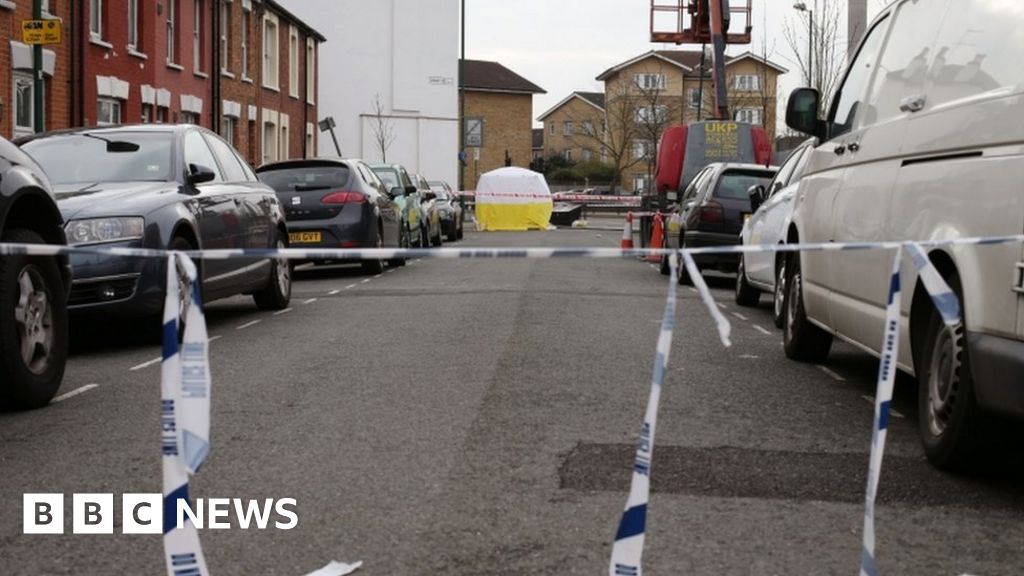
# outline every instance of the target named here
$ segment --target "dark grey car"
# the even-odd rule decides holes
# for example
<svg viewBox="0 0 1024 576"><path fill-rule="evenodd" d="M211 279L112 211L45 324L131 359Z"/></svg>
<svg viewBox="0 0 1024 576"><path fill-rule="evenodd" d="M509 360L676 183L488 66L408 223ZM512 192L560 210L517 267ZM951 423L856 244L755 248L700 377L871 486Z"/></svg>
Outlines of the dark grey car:
<svg viewBox="0 0 1024 576"><path fill-rule="evenodd" d="M42 166L54 186L70 245L186 250L201 249L262 249L288 246L284 215L273 190L258 181L248 164L220 137L195 125L140 125L69 130L38 135L20 141L20 146ZM73 280L68 305L71 312L129 316L157 316L162 312L166 270L162 260L92 255L72 255ZM210 259L199 262L204 300L209 301L242 293L252 294L259 308L282 309L289 304L291 292L291 265L285 260Z"/></svg>

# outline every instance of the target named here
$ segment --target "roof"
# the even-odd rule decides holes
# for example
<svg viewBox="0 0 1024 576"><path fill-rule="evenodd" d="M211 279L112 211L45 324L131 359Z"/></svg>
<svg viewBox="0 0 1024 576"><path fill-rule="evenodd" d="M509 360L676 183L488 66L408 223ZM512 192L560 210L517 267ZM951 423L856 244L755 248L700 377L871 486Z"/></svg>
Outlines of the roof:
<svg viewBox="0 0 1024 576"><path fill-rule="evenodd" d="M543 148L544 137L544 133L543 129L532 129L532 148L535 149Z"/></svg>
<svg viewBox="0 0 1024 576"><path fill-rule="evenodd" d="M667 64L678 68L686 72L692 72L699 71L702 54L700 50L651 50L622 63L616 65L602 72L596 79L602 81L630 66L649 58L654 58ZM750 58L766 64L782 73L789 72L785 68L771 61L756 55L748 51L740 55L728 57L726 61L727 66L744 59ZM711 67L711 62L705 62L705 68Z"/></svg>
<svg viewBox="0 0 1024 576"><path fill-rule="evenodd" d="M326 42L326 38L321 33L316 30L282 6L277 0L263 0L270 7L306 33L308 35L313 37L320 42Z"/></svg>
<svg viewBox="0 0 1024 576"><path fill-rule="evenodd" d="M538 121L542 121L547 117L564 106L573 99L579 99L584 102L603 112L604 108L605 97L604 93L592 92L577 92L572 93L537 118Z"/></svg>
<svg viewBox="0 0 1024 576"><path fill-rule="evenodd" d="M545 94L545 90L497 62L474 60L462 60L462 85L466 91L500 92L524 94L532 94L536 93Z"/></svg>

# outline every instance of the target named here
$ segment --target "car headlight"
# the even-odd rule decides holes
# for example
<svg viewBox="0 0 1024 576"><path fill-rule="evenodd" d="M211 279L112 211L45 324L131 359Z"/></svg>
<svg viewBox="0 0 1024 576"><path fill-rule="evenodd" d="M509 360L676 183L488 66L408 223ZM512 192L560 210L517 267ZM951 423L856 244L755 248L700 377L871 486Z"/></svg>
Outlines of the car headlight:
<svg viewBox="0 0 1024 576"><path fill-rule="evenodd" d="M96 244L137 239L143 237L144 219L140 217L113 217L76 220L69 221L65 227L68 244L73 245Z"/></svg>

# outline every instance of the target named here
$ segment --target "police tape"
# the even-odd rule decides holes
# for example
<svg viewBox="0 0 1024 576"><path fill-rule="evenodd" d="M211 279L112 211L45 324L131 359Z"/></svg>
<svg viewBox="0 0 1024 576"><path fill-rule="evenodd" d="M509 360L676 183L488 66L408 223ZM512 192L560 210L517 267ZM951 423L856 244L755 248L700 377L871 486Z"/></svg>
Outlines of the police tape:
<svg viewBox="0 0 1024 576"><path fill-rule="evenodd" d="M167 258L168 270L164 317L164 361L162 373L162 416L165 511L165 556L169 576L204 576L208 573L194 526L168 527L168 506L188 497L188 476L197 472L209 453L209 403L210 377L205 322L192 258L210 259L253 258L349 260L409 258L459 259L464 258L629 258L656 255L668 257L670 286L656 352L651 390L635 458L630 493L615 539L609 566L610 576L639 576L646 529L654 435L658 406L667 368L675 321L677 271L680 257L715 322L722 344L729 347L731 324L719 310L692 257L704 254L771 252L895 250L880 363L866 493L861 576L877 576L875 549L875 501L881 472L898 352L899 309L901 298L900 262L904 248L909 254L920 279L946 326L959 326L961 314L958 298L931 263L925 248L1024 244L1024 235L903 242L779 244L673 249L547 248L292 249L206 250L179 252L143 249L11 244L0 244L0 254L51 256L79 253L135 257ZM333 562L308 576L341 576L360 568L361 562L351 565ZM184 316L185 322L183 345L178 349L178 322ZM192 293L191 302L179 296L179 282Z"/></svg>

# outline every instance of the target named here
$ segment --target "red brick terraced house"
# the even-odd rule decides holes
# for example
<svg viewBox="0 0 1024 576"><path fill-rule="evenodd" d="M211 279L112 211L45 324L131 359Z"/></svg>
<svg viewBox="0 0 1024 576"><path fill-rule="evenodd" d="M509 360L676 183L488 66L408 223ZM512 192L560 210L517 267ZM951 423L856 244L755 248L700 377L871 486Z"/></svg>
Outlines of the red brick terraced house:
<svg viewBox="0 0 1024 576"><path fill-rule="evenodd" d="M43 64L46 75L46 128L143 123L195 123L219 132L255 166L270 160L316 155L317 91L316 59L324 37L273 0L44 0L44 17L62 20L64 43L46 47ZM0 52L0 65L12 71L0 76L0 94L12 94L12 102L4 108L0 98L0 134L8 138L31 133L31 108L26 111L20 103L31 102L31 49L19 42L21 20L31 18L31 0L0 0L0 31L12 39Z"/></svg>

